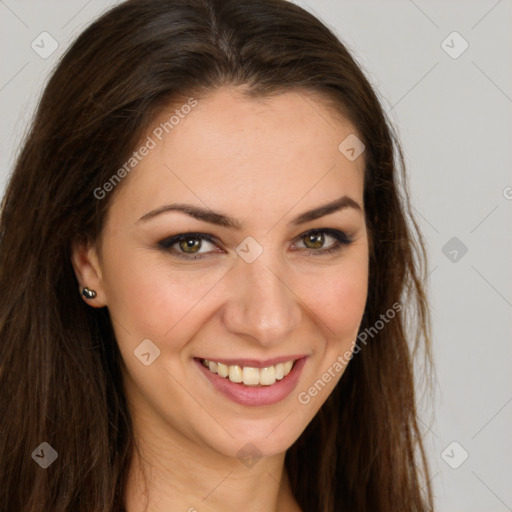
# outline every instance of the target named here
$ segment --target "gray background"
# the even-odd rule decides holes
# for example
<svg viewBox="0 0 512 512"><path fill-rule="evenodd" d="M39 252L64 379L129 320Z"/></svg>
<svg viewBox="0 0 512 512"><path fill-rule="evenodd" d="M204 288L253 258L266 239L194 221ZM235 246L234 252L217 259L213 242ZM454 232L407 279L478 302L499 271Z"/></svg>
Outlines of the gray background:
<svg viewBox="0 0 512 512"><path fill-rule="evenodd" d="M413 204L428 245L430 261L428 284L433 316L433 332L437 377L434 399L422 399L419 417L426 441L438 511L487 512L512 511L512 351L511 347L512 275L512 175L511 170L512 117L512 2L507 0L448 2L419 0L371 1L308 0L298 3L315 14L335 30L355 57L376 89L400 136L405 153ZM1 145L0 187L3 188L49 71L76 35L99 14L117 1L54 1L0 0L0 38L3 50L0 73ZM44 60L30 46L46 30L60 45L54 53ZM469 47L459 56L465 40ZM455 31L464 39L448 35Z"/></svg>

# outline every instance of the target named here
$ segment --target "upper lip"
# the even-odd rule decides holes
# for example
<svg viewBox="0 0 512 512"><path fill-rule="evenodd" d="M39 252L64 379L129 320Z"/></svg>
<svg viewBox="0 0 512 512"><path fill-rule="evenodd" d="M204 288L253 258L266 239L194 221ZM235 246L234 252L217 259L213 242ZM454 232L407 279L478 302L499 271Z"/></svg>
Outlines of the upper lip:
<svg viewBox="0 0 512 512"><path fill-rule="evenodd" d="M263 368L271 366L289 361L295 361L302 358L307 356L304 354L300 355L291 355L281 356L273 358L262 360L253 359L245 358L237 359L217 358L213 357L213 358L206 357L197 359L206 359L206 360L224 364L228 366L234 366L259 368Z"/></svg>

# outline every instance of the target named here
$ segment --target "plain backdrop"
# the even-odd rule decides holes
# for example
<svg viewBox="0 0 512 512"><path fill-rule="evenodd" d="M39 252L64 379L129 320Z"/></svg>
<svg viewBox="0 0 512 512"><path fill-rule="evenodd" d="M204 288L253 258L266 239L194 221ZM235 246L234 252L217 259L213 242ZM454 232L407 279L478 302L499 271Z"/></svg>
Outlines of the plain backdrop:
<svg viewBox="0 0 512 512"><path fill-rule="evenodd" d="M298 3L327 23L345 43L375 87L399 135L405 153L414 210L428 244L429 266L428 288L432 307L437 380L434 400L423 400L419 415L427 447L438 512L493 512L512 511L512 322L512 171L512 2L504 0L451 2L418 0L378 1L309 0ZM50 71L74 38L97 16L117 2L93 0L0 0L0 35L2 54L0 74L1 144L0 192L5 188L20 142ZM42 57L32 48L46 31L59 46L50 56Z"/></svg>

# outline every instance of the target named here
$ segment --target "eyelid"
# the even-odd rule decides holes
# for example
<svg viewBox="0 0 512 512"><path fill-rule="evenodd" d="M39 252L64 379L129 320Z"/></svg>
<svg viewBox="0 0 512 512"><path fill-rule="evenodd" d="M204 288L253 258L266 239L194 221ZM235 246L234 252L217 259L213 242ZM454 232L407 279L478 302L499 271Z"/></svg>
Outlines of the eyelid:
<svg viewBox="0 0 512 512"><path fill-rule="evenodd" d="M330 228L322 228L318 229L314 228L316 229L311 229L304 232L297 236L295 240L301 239L308 235L318 233L322 233L332 237L341 243L350 244L353 240L343 231L338 229Z"/></svg>
<svg viewBox="0 0 512 512"><path fill-rule="evenodd" d="M204 240L211 243L222 247L223 244L214 236L210 234L199 232L184 232L178 234L167 237L157 243L157 245L164 249L169 249L173 245L183 240L190 239L197 239Z"/></svg>

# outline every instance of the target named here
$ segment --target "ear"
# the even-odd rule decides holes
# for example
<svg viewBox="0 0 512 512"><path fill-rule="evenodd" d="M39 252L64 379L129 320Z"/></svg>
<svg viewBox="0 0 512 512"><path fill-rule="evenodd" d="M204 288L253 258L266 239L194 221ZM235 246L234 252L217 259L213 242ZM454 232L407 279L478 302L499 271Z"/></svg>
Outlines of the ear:
<svg viewBox="0 0 512 512"><path fill-rule="evenodd" d="M72 249L71 260L79 285L79 292L83 300L90 306L99 308L107 305L102 276L102 272L97 247L84 241L78 241L73 244ZM87 299L83 296L82 291L84 286L96 292L96 297L92 299Z"/></svg>

